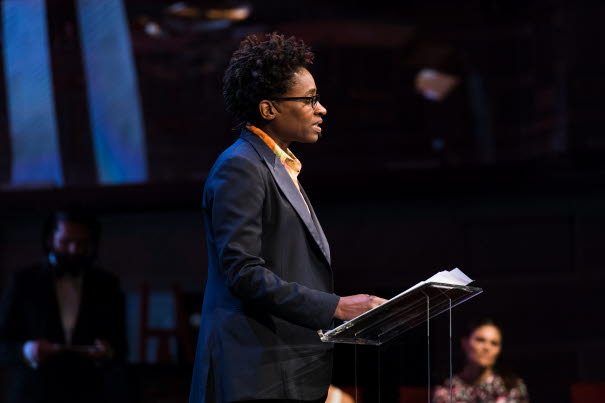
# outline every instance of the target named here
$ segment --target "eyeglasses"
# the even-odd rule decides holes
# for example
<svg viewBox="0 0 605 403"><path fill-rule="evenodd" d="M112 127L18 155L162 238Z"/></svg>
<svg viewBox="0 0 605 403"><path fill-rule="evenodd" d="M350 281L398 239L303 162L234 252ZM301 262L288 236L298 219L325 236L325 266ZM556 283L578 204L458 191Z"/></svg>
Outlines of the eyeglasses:
<svg viewBox="0 0 605 403"><path fill-rule="evenodd" d="M311 106L314 110L320 101L320 96L321 95L317 94L316 95L308 97L281 97L269 98L269 100L304 100L310 103Z"/></svg>

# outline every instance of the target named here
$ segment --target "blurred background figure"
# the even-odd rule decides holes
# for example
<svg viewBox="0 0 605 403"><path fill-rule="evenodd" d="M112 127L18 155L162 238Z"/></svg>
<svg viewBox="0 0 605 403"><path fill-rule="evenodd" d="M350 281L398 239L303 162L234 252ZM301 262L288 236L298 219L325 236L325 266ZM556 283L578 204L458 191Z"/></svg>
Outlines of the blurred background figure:
<svg viewBox="0 0 605 403"><path fill-rule="evenodd" d="M355 399L349 394L335 385L330 385L329 388L327 397L325 403L355 403Z"/></svg>
<svg viewBox="0 0 605 403"><path fill-rule="evenodd" d="M120 377L114 375L125 358L126 343L123 294L117 277L94 266L100 232L100 226L95 217L84 212L72 211L57 211L49 217L43 228L43 247L46 254L42 262L15 272L4 291L0 311L0 362L10 367L5 401L19 403L115 402L126 398L125 389L119 390Z"/></svg>
<svg viewBox="0 0 605 403"><path fill-rule="evenodd" d="M524 381L515 375L496 370L495 365L502 348L502 336L500 327L490 319L484 319L476 323L471 324L466 334L461 341L466 361L465 367L451 378L453 402L484 403L524 403L529 402L528 392ZM441 403L450 402L450 383L449 379L434 389L433 403Z"/></svg>

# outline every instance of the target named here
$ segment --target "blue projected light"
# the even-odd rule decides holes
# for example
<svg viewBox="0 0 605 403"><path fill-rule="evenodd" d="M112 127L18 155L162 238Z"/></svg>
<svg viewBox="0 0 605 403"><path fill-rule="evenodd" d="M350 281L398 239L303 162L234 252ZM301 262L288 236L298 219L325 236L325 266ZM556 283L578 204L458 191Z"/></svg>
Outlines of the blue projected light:
<svg viewBox="0 0 605 403"><path fill-rule="evenodd" d="M88 98L95 157L100 182L106 184L114 184L146 181L147 175L146 154L143 125L133 58L125 11L121 0L78 0L77 5L87 84Z"/></svg>
<svg viewBox="0 0 605 403"><path fill-rule="evenodd" d="M44 0L32 0L26 1L6 0L1 2L2 12L4 62L8 103L8 117L12 148L12 185L32 184L63 185L63 180L50 67L46 18L46 10Z"/></svg>

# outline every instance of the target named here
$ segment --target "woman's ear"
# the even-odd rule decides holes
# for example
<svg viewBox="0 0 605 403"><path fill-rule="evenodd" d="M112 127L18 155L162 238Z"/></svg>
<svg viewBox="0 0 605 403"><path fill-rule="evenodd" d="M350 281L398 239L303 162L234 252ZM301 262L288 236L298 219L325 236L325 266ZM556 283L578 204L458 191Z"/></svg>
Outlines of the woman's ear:
<svg viewBox="0 0 605 403"><path fill-rule="evenodd" d="M259 112L262 119L267 120L273 120L279 112L272 102L268 100L263 100L261 101L260 101L258 106L259 108Z"/></svg>

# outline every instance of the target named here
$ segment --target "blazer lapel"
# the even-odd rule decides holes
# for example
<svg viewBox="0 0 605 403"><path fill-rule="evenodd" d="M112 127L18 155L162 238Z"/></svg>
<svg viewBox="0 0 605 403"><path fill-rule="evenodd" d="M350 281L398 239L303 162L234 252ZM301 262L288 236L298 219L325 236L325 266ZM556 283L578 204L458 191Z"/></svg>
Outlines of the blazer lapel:
<svg viewBox="0 0 605 403"><path fill-rule="evenodd" d="M311 217L314 224L317 229L318 235L323 245L322 250L326 256L329 262L331 262L331 257L330 253L329 244L315 213L310 201L300 182L299 181L300 190L308 206L311 213Z"/></svg>
<svg viewBox="0 0 605 403"><path fill-rule="evenodd" d="M328 263L330 263L330 253L326 238L317 220L312 217L313 213L311 204L306 198L307 204L305 206L305 201L302 196L302 187L300 192L287 172L285 168L270 148L265 144L263 140L254 134L243 128L241 137L252 145L263 159L273 176L277 184L303 222L324 255Z"/></svg>

